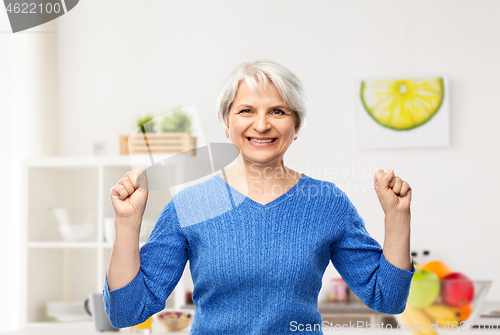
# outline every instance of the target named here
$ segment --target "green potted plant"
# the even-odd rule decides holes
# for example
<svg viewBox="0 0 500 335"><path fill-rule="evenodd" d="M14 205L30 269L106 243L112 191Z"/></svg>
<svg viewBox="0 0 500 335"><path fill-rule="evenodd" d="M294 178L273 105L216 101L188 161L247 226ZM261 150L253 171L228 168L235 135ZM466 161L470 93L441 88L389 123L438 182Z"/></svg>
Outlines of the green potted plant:
<svg viewBox="0 0 500 335"><path fill-rule="evenodd" d="M141 129L144 134L144 132L148 133L152 133L155 132L156 121L153 120L153 116L152 115L148 115L143 118L138 119L137 124L137 128Z"/></svg>
<svg viewBox="0 0 500 335"><path fill-rule="evenodd" d="M182 110L178 109L164 116L160 122L159 129L161 133L179 133L186 132L191 134L191 126L192 124L190 116Z"/></svg>
<svg viewBox="0 0 500 335"><path fill-rule="evenodd" d="M159 124L159 130L163 138L167 141L169 146L180 152L188 152L189 154L196 155L196 138L191 136L191 129L192 123L190 115L180 108L179 108L163 116Z"/></svg>
<svg viewBox="0 0 500 335"><path fill-rule="evenodd" d="M152 115L148 115L142 118L138 119L136 132L130 136L124 135L120 136L120 146L121 154L127 155L130 154L170 154L185 153L191 155L196 155L196 138L191 136L191 129L192 123L190 115L180 109L176 110L161 117L160 121L155 120ZM158 127L159 132L155 131Z"/></svg>
<svg viewBox="0 0 500 335"><path fill-rule="evenodd" d="M138 147L142 145L136 143L144 143L145 139L144 135L145 133L152 134L156 132L155 128L156 122L151 114L149 114L144 117L139 118L134 126L132 126L134 133L130 135L120 135L120 153L123 155L127 155L132 153L136 153ZM149 143L146 144L149 145Z"/></svg>

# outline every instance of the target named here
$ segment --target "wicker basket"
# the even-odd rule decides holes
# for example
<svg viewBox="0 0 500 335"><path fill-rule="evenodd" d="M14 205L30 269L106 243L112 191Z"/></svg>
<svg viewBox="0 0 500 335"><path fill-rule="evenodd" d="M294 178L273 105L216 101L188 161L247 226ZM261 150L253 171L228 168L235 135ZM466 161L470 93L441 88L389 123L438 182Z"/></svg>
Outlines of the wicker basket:
<svg viewBox="0 0 500 335"><path fill-rule="evenodd" d="M120 135L120 151L121 155L133 155L140 154L144 155L151 154L168 154L170 155L182 153L193 156L196 155L196 137L190 137L190 134L186 132L182 132L178 133L139 133L130 135Z"/></svg>

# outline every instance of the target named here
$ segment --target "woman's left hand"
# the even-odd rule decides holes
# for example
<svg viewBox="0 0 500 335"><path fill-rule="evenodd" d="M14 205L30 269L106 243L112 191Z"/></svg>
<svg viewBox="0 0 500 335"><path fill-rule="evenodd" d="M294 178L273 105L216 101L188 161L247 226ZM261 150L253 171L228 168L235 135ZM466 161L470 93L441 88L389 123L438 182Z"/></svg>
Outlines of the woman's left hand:
<svg viewBox="0 0 500 335"><path fill-rule="evenodd" d="M412 195L412 190L409 184L401 179L400 177L395 176L394 172L391 168L386 174L383 170L379 170L375 173L374 180L374 187L382 207L384 211L385 215L392 214L396 214L410 211L410 203Z"/></svg>

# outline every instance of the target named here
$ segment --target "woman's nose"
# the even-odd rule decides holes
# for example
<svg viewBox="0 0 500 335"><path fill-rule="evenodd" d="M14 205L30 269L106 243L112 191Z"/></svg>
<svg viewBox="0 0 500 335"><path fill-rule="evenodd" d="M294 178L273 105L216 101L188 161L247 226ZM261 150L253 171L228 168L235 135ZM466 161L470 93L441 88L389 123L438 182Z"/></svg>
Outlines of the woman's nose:
<svg viewBox="0 0 500 335"><path fill-rule="evenodd" d="M270 124L268 119L266 115L265 114L263 115L258 115L257 114L256 119L254 122L254 127L258 132L262 133L269 129L270 128Z"/></svg>

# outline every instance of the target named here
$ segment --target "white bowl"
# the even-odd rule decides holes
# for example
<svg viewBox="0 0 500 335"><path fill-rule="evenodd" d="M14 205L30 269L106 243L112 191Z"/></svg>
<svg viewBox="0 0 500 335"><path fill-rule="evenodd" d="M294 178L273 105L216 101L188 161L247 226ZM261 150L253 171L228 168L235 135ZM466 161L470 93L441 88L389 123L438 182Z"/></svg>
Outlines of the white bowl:
<svg viewBox="0 0 500 335"><path fill-rule="evenodd" d="M84 303L83 303L79 301L75 301L73 302L47 302L46 306L47 308L47 312L53 312L69 314L86 314L86 312L84 308Z"/></svg>
<svg viewBox="0 0 500 335"><path fill-rule="evenodd" d="M59 314L51 315L47 314L57 319L57 321L64 323L77 322L88 321L92 321L92 319L90 316L86 315L67 315Z"/></svg>
<svg viewBox="0 0 500 335"><path fill-rule="evenodd" d="M52 208L59 224L58 229L64 240L69 241L81 241L87 239L93 232L96 225L96 211L92 209L82 209Z"/></svg>
<svg viewBox="0 0 500 335"><path fill-rule="evenodd" d="M461 331L467 331L471 325L471 321L475 320L479 314L482 304L491 285L492 281L488 280L446 279L446 277L438 282L439 295L436 297L433 285L436 285L436 279L421 279L414 277L412 280L412 289L418 289L415 294L411 289L409 301L414 293L413 297L420 298L413 301L423 306L413 306L408 302L403 313L395 315L396 321L400 326L399 330L405 330L408 335L432 334L436 335L441 334L460 334ZM431 296L430 300L425 299L426 296ZM445 285L449 288L444 290ZM437 298L432 302L433 297Z"/></svg>
<svg viewBox="0 0 500 335"><path fill-rule="evenodd" d="M92 233L94 229L94 224L88 223L90 224L84 224L76 225L78 224L60 225L58 227L59 231L65 241L81 241L87 239Z"/></svg>
<svg viewBox="0 0 500 335"><path fill-rule="evenodd" d="M85 311L83 302L79 301L75 302L47 302L47 309L46 311L47 315L56 318L60 322L70 322L91 321L92 317Z"/></svg>

